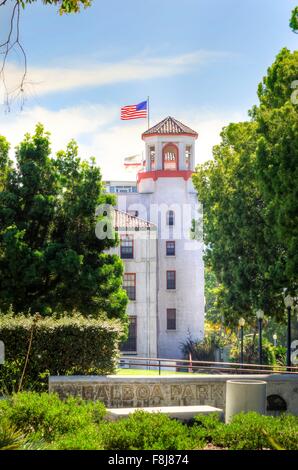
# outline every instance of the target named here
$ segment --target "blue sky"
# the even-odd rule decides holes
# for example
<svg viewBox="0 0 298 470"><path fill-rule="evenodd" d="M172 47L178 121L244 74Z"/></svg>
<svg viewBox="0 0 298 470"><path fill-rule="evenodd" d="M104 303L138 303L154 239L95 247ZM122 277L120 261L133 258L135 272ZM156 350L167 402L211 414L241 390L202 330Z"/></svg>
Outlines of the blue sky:
<svg viewBox="0 0 298 470"><path fill-rule="evenodd" d="M196 129L200 135L197 147L197 162L211 157L211 148L217 141L221 127L231 121L245 119L247 110L257 101L256 93L257 85L280 49L285 46L292 50L297 49L297 35L293 34L288 25L291 10L297 4L297 0L168 0L112 0L108 2L94 0L93 6L77 15L59 16L53 7L45 7L40 3L29 6L21 15L21 39L28 56L28 84L25 89L26 101L23 112L16 104L8 116L0 108L0 133L6 134L14 146L26 131L32 131L35 122L42 121L52 133L53 150L60 148L73 136L79 142L82 156L95 155L106 178L126 177L121 164L124 157L142 150L140 134L146 127L145 120L123 122L119 121L119 110L122 105L137 103L151 96L151 124L170 114ZM17 53L10 58L11 75L15 78L21 65ZM0 22L1 37L8 26L8 12L1 11Z"/></svg>

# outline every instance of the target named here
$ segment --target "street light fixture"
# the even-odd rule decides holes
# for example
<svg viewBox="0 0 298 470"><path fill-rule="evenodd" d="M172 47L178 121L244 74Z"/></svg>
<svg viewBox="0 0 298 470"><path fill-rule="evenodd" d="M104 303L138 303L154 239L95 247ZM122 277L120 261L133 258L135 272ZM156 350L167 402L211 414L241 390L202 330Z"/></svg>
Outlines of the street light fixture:
<svg viewBox="0 0 298 470"><path fill-rule="evenodd" d="M243 356L243 339L244 335L243 332L245 323L245 319L242 317L241 317L238 322L240 329L240 363L243 365L244 360Z"/></svg>
<svg viewBox="0 0 298 470"><path fill-rule="evenodd" d="M294 299L289 294L284 298L284 302L287 310L287 366L288 370L290 370L291 364L291 311L294 304Z"/></svg>
<svg viewBox="0 0 298 470"><path fill-rule="evenodd" d="M259 363L261 366L263 361L262 348L262 325L264 317L264 311L260 309L258 310L257 310L256 314L258 321L259 339L259 344L258 348L259 350Z"/></svg>
<svg viewBox="0 0 298 470"><path fill-rule="evenodd" d="M277 345L277 334L275 333L274 332L273 337L274 347L278 346Z"/></svg>

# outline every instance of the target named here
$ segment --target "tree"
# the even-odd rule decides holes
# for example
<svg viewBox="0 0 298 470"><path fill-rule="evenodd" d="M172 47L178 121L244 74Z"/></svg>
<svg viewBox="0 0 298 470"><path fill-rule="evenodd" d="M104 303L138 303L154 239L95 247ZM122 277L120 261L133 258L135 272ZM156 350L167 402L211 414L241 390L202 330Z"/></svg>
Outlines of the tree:
<svg viewBox="0 0 298 470"><path fill-rule="evenodd" d="M265 235L266 227L263 214L264 205L256 183L255 155L256 143L256 125L253 121L227 125L221 133L222 143L213 149L214 160L199 166L193 180L198 193L198 197L204 207L204 232L206 248L206 263L211 266L221 287L218 291L217 303L227 322L236 322L240 316L254 317L254 309L261 306L272 313L277 315L278 311L272 297L272 284L273 280L270 271L270 260L274 261L276 254L276 248L269 247Z"/></svg>
<svg viewBox="0 0 298 470"><path fill-rule="evenodd" d="M10 101L13 99L20 99L22 108L24 101L24 89L26 84L27 72L27 58L26 53L20 41L20 21L21 9L25 8L30 4L37 2L39 0L0 0L0 9L9 8L11 13L8 32L6 39L0 45L0 54L3 55L2 64L0 67L0 78L3 84L5 92L4 102L8 111L10 110ZM22 58L23 62L23 73L19 85L11 91L7 85L5 74L6 67L9 56L15 48ZM81 8L86 8L92 5L92 0L41 0L44 5L59 6L58 11L60 15L80 12Z"/></svg>
<svg viewBox="0 0 298 470"><path fill-rule="evenodd" d="M268 70L267 75L259 86L258 93L260 105L256 110L256 116L258 140L256 155L258 181L266 207L266 223L271 226L270 235L271 243L279 244L281 248L279 262L282 269L280 275L281 287L289 287L294 293L298 288L298 166L297 162L298 148L298 104L293 97L293 83L297 84L298 58L298 51L292 53L287 49L283 49L277 56L276 60Z"/></svg>
<svg viewBox="0 0 298 470"><path fill-rule="evenodd" d="M228 125L222 132L220 145L214 147L213 152L214 160L198 166L193 179L199 198L204 207L204 237L206 245L206 263L211 267L221 288L218 292L217 305L224 314L226 321L235 323L240 315L253 320L255 308L263 308L267 314L279 319L283 317L282 287L290 287L293 292L297 291L298 255L298 200L297 196L298 178L297 156L298 152L298 125L297 106L293 100L293 81L297 78L298 62L298 53L283 49L257 89L261 104L250 111L251 121Z"/></svg>
<svg viewBox="0 0 298 470"><path fill-rule="evenodd" d="M293 32L297 34L298 34L298 6L296 6L293 10L291 16L290 23L290 27L291 27Z"/></svg>
<svg viewBox="0 0 298 470"><path fill-rule="evenodd" d="M96 217L95 213L96 207L102 203L109 204L114 202L111 196L103 194L100 171L93 161L89 162L79 160L77 144L73 140L64 151L59 152L56 158L51 156L49 136L44 130L42 125L38 125L33 136L27 134L17 149L16 155L17 167L8 171L4 186L0 193L0 307L4 312L11 306L17 312L29 310L33 313L38 311L44 315L54 312L60 313L76 310L86 315L124 318L128 298L122 288L122 279L123 267L122 262L118 256L105 253L108 248L115 246L118 240L107 238L99 241L95 234Z"/></svg>
<svg viewBox="0 0 298 470"><path fill-rule="evenodd" d="M4 187L5 181L7 177L7 174L11 167L11 162L8 155L9 149L9 144L5 138L1 136L0 137L0 192Z"/></svg>

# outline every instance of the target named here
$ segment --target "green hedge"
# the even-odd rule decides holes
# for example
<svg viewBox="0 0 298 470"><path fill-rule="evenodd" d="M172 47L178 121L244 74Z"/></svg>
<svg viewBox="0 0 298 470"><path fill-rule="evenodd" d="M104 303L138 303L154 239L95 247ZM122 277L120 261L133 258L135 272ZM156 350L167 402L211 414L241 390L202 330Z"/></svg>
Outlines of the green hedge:
<svg viewBox="0 0 298 470"><path fill-rule="evenodd" d="M149 413L144 410L138 410L133 413L124 419L109 423L103 422L101 426L102 440L104 449L109 450L184 450L199 449L204 446L204 441L198 436L194 435L193 428L189 427L174 419L172 419L161 413Z"/></svg>
<svg viewBox="0 0 298 470"><path fill-rule="evenodd" d="M187 450L214 447L221 449L242 450L259 450L263 449L282 450L298 450L298 417L285 414L278 417L263 416L253 412L236 415L228 425L219 420L218 413L207 416L199 415L187 426L160 413L150 414L144 411L136 411L128 417L115 422L110 422L104 406L101 402L92 402L69 396L65 401L61 401L56 394L28 392L22 392L0 401L0 448L41 449L146 450Z"/></svg>
<svg viewBox="0 0 298 470"><path fill-rule="evenodd" d="M236 414L228 425L219 421L218 416L199 416L195 418L196 423L197 435L216 446L233 450L260 450L264 449L281 450L298 450L298 417L293 415L283 414L277 417L261 415L255 412Z"/></svg>
<svg viewBox="0 0 298 470"><path fill-rule="evenodd" d="M47 375L89 374L105 374L112 373L115 369L119 351L118 346L123 333L123 325L117 320L103 320L87 318L75 313L72 317L52 318L41 318L36 321L36 317L32 317L21 315L14 316L9 314L0 316L0 339L5 343L5 364L0 367L0 391L10 392L18 388L25 362L31 335L33 330L32 341L32 346L22 388L41 390L47 386Z"/></svg>

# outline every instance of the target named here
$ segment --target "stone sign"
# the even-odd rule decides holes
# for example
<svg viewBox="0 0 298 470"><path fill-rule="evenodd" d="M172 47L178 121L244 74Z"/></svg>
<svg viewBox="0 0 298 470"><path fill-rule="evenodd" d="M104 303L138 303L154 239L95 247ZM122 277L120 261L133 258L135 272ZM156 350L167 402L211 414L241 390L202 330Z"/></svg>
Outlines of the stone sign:
<svg viewBox="0 0 298 470"><path fill-rule="evenodd" d="M189 374L189 377L181 377L158 376L154 377L118 376L58 376L49 378L49 392L56 392L62 400L69 396L78 396L86 400L100 400L109 408L149 407L156 406L184 406L207 405L219 408L225 408L225 400L226 380L233 379L236 375L213 375L199 376L195 374ZM253 379L266 380L268 395L277 394L287 403L287 411L298 415L298 377L276 374L272 375L253 375L236 377L240 379Z"/></svg>
<svg viewBox="0 0 298 470"><path fill-rule="evenodd" d="M75 396L79 396L87 400L100 400L108 407L114 408L123 407L144 407L148 406L207 405L218 407L222 407L224 403L224 383L216 384L192 383L166 384L168 383L140 383L104 384L92 383L86 384L77 382L77 384L69 383L60 384L52 382L50 384L50 391L55 391L61 398L65 398L69 395Z"/></svg>

